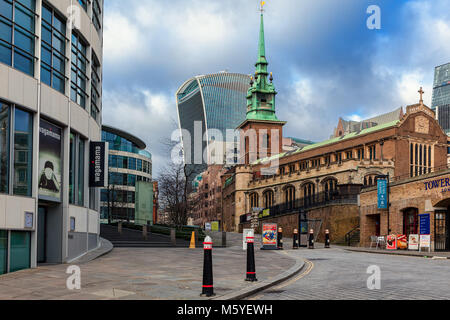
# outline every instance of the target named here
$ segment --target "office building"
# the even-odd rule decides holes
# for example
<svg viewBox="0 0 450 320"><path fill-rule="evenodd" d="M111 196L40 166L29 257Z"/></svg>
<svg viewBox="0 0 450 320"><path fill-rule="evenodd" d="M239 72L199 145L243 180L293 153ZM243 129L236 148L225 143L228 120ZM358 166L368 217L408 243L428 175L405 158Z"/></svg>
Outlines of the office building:
<svg viewBox="0 0 450 320"><path fill-rule="evenodd" d="M432 109L436 112L437 119L439 123L448 136L450 133L450 63L435 67L435 73L433 87Z"/></svg>
<svg viewBox="0 0 450 320"><path fill-rule="evenodd" d="M101 140L101 114L103 33L102 20L103 1L37 0L0 0L0 274L36 267L40 263L67 263L99 246L99 189L89 187L89 143ZM69 17L68 12L77 12L76 17Z"/></svg>
<svg viewBox="0 0 450 320"><path fill-rule="evenodd" d="M152 155L146 150L146 144L139 138L127 132L107 125L102 125L102 139L109 144L109 157L108 161L109 171L108 187L101 190L101 216L102 222L111 222L119 220L131 221L141 224L153 223L153 199L154 187L152 181Z"/></svg>

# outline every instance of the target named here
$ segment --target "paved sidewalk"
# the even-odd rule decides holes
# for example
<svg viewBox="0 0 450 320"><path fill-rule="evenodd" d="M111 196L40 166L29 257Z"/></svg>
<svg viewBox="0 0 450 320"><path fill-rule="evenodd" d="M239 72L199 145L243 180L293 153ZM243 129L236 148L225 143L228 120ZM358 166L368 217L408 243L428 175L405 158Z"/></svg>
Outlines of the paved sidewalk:
<svg viewBox="0 0 450 320"><path fill-rule="evenodd" d="M133 300L162 299L197 299L201 300L200 296L202 283L203 249L171 248L115 248L112 252L97 259L80 265L81 271L81 290L70 291L66 287L66 282L69 275L65 273L69 265L42 266L36 269L22 271L0 276L0 299L47 299L66 300L129 299ZM218 248L213 251L214 282L215 292L218 296L223 295L255 285L244 281L246 269L246 254L239 245L229 248ZM287 255L276 252L255 250L257 273L257 278L262 281L275 278L295 265L296 261Z"/></svg>
<svg viewBox="0 0 450 320"><path fill-rule="evenodd" d="M426 251L418 252L420 251L398 250L388 250L372 248L362 247L354 247L340 246L336 246L336 248L341 248L349 251L360 252L379 254L398 255L405 256L424 257L438 259L436 258L443 259L450 259L450 252L430 252Z"/></svg>

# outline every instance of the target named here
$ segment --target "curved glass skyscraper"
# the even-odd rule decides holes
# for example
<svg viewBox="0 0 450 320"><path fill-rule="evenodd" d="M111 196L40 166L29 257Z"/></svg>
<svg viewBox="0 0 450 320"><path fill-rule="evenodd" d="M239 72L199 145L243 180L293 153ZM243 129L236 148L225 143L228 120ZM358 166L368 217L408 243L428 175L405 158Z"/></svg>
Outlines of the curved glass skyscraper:
<svg viewBox="0 0 450 320"><path fill-rule="evenodd" d="M178 90L176 94L179 123L180 129L185 129L190 133L191 141L187 141L183 140L184 149L191 151L185 153L185 160L196 173L200 172L207 166L204 160L199 163L198 158L203 155L195 156L194 139L200 128L202 137L207 130L216 129L222 133L224 142L225 142L227 129L236 129L238 125L245 120L247 109L247 104L246 100L247 92L250 86L250 76L242 74L223 72L215 74L196 76L185 82ZM207 136L207 141L199 140L202 141L202 153L208 146L210 141L215 139L217 144L217 137ZM195 174L193 174L190 180L194 178Z"/></svg>

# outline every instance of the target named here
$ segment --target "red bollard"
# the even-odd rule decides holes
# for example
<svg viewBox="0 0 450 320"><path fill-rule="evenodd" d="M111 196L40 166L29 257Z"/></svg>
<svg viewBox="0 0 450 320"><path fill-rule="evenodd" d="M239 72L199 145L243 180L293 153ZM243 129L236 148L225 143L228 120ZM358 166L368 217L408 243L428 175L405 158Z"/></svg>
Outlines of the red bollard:
<svg viewBox="0 0 450 320"><path fill-rule="evenodd" d="M296 229L294 229L293 240L293 249L299 249L298 233L298 230Z"/></svg>
<svg viewBox="0 0 450 320"><path fill-rule="evenodd" d="M328 229L325 232L325 248L330 248L330 233Z"/></svg>
<svg viewBox="0 0 450 320"><path fill-rule="evenodd" d="M314 230L312 229L310 230L309 239L309 249L314 249Z"/></svg>
<svg viewBox="0 0 450 320"><path fill-rule="evenodd" d="M213 246L212 240L208 235L204 241L204 260L203 277L203 281L202 292L201 296L212 297L210 296L215 296L214 292L213 283L213 276L212 253L212 244Z"/></svg>

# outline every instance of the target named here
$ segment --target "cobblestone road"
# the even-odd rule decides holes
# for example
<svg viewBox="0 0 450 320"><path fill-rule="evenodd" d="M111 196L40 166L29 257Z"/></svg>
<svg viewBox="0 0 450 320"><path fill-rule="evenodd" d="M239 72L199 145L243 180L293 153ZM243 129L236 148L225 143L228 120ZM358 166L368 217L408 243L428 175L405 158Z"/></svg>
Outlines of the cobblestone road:
<svg viewBox="0 0 450 320"><path fill-rule="evenodd" d="M313 250L304 249L297 251L285 251L290 255L299 255L309 261L301 275L294 278L289 281L250 298L252 300L344 300L354 300L423 299L427 300L438 299L450 299L450 260L435 260L413 257L397 256L352 252L341 249L317 249ZM368 290L367 285L367 279L372 275L367 273L367 268L372 265L380 266L381 272L381 290Z"/></svg>

